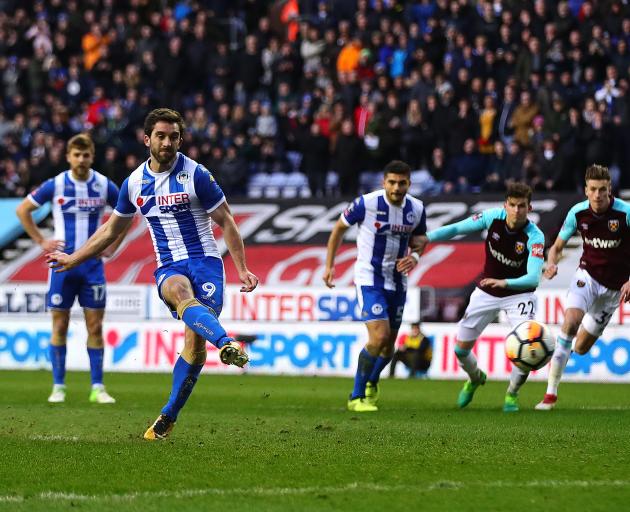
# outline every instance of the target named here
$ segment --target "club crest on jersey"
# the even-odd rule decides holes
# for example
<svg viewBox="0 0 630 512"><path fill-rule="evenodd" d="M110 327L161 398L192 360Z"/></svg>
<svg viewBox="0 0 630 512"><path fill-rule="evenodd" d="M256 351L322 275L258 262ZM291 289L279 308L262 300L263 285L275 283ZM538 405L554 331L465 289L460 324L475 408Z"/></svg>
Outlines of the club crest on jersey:
<svg viewBox="0 0 630 512"><path fill-rule="evenodd" d="M515 244L515 252L520 255L521 254L523 253L525 249L525 245L523 242L519 241L518 240Z"/></svg>
<svg viewBox="0 0 630 512"><path fill-rule="evenodd" d="M415 220L415 216L414 212L408 212L406 216L406 219L408 223L413 224Z"/></svg>
<svg viewBox="0 0 630 512"><path fill-rule="evenodd" d="M378 315L382 314L383 310L383 306L380 304L374 304L371 308L371 310L374 315Z"/></svg>
<svg viewBox="0 0 630 512"><path fill-rule="evenodd" d="M96 192L100 191L102 188L101 184L99 182L95 181L91 184L91 188Z"/></svg>
<svg viewBox="0 0 630 512"><path fill-rule="evenodd" d="M190 178L190 173L187 171L182 171L178 173L176 177L176 181L181 184L184 184L189 182Z"/></svg>
<svg viewBox="0 0 630 512"><path fill-rule="evenodd" d="M495 232L492 233L492 238L495 240L499 240L500 238L500 237L499 233Z"/></svg>
<svg viewBox="0 0 630 512"><path fill-rule="evenodd" d="M582 223L581 225L581 229L584 231L588 230L588 224L586 223Z"/></svg>
<svg viewBox="0 0 630 512"><path fill-rule="evenodd" d="M580 280L578 280L577 283L576 283L579 288L581 288L585 287L586 283L584 281Z"/></svg>
<svg viewBox="0 0 630 512"><path fill-rule="evenodd" d="M608 223L608 227L611 232L617 232L619 228L619 220L615 219L613 220L609 220Z"/></svg>

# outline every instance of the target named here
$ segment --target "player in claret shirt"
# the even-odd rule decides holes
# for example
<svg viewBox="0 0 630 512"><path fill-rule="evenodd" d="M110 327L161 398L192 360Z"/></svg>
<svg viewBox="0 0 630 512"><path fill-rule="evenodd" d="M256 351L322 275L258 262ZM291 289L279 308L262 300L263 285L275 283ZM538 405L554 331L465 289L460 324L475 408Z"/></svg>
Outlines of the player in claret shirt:
<svg viewBox="0 0 630 512"><path fill-rule="evenodd" d="M486 210L467 219L429 232L426 237L428 242L448 240L458 235L487 229L485 248L486 255L483 272L477 282L477 287L471 295L468 307L458 326L457 341L455 351L459 364L468 375L469 379L459 394L457 403L460 408L466 407L472 400L476 389L486 382L486 374L478 367L476 357L472 349L478 337L488 324L493 321L502 309L513 327L536 316L537 298L534 292L539 282L544 260L544 236L540 229L526 217L531 210L531 187L521 183L508 185L504 207ZM519 410L517 395L520 388L527 379L529 373L513 366L503 408L505 412L515 412Z"/></svg>
<svg viewBox="0 0 630 512"><path fill-rule="evenodd" d="M557 274L557 266L566 243L577 230L583 239L583 253L569 289L563 325L550 366L547 391L542 401L536 406L536 410L551 410L556 405L559 384L565 367L570 356L574 338L575 342L574 351L581 355L588 353L605 328L621 301L630 302L630 204L612 196L610 175L606 166L592 165L586 169L585 184L586 200L575 205L569 212L558 236L548 255L548 262L544 274L550 280Z"/></svg>

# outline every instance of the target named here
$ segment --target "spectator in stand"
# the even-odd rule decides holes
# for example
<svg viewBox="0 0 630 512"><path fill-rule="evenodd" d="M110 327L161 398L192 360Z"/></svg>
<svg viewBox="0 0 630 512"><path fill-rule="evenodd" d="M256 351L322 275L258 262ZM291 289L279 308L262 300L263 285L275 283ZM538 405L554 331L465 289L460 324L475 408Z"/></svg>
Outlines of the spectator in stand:
<svg viewBox="0 0 630 512"><path fill-rule="evenodd" d="M341 131L334 144L332 151L332 169L339 175L339 186L342 196L353 197L357 195L358 191L359 178L360 172L363 167L363 160L364 146L362 141L355 133L354 125L350 119L344 119L341 125Z"/></svg>
<svg viewBox="0 0 630 512"><path fill-rule="evenodd" d="M186 151L210 158L214 144L225 150L238 139L238 151L252 169L285 169L287 151L299 162L303 130L308 134L313 116L333 144L347 115L352 116L358 137L366 143L368 156L358 173L379 167L400 150L426 164L435 146L445 150L444 163L450 168L467 138L479 139L483 114L484 133L480 149L491 154L493 140L486 141L490 110L484 108L485 96L492 97L496 111L493 130L509 151L513 136L523 148L531 147L532 120L540 113L544 116L543 130L535 137L552 139L567 168L585 167L585 157L602 154L602 135L607 136L606 155L611 168L625 171L630 163L627 94L630 66L630 5L613 1L606 10L590 2L483 2L443 1L402 2L398 11L388 2L300 3L294 1L269 9L263 0L249 0L247 9L230 12L232 27L242 27L227 34L219 20L229 15L224 6L216 4L212 17L203 2L186 3L175 9L160 10L154 2L133 10L106 0L94 0L81 12L76 1L38 0L32 8L10 9L15 2L0 2L0 110L5 118L0 120L0 161L13 160L11 177L3 176L9 190L16 190L16 176L41 176L41 156L31 160L34 135L39 130L53 137L47 148L89 129L100 147L116 147L121 155L137 152L136 127L153 107L165 104L180 109L188 120L198 108L207 112L207 127L186 140ZM255 129L263 102L272 105L264 117L268 127L276 125L275 134L261 139ZM418 140L419 133L430 134L429 151L411 152L411 140ZM476 134L461 115L461 100L467 101L466 116L474 117ZM96 154L95 167L103 167L105 151ZM521 94L530 94L527 107L515 100ZM630 172L621 172L621 181L630 187ZM584 113L583 122L570 113L572 108ZM425 130L418 130L418 104ZM337 102L345 112L329 114ZM598 110L602 121L593 121Z"/></svg>

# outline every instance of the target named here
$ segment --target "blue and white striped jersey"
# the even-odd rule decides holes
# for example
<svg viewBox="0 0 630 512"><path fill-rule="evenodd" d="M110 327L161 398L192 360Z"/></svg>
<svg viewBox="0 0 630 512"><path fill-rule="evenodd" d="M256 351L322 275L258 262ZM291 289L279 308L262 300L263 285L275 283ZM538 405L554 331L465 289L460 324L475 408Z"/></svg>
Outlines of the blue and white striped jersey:
<svg viewBox="0 0 630 512"><path fill-rule="evenodd" d="M192 258L208 256L221 257L214 238L209 214L225 201L225 196L210 172L202 165L182 154L178 153L172 169L161 173L151 171L148 160L131 173L123 183L114 213L123 217L132 217L138 208L145 218L152 238L158 267L171 262Z"/></svg>
<svg viewBox="0 0 630 512"><path fill-rule="evenodd" d="M406 288L407 277L395 270L396 260L405 256L411 236L426 234L426 214L422 201L407 194L401 206L392 205L387 200L385 190L379 190L361 196L354 200L342 214L340 219L348 226L355 224L359 225L357 240L358 255L355 267L355 285L360 286L372 286L390 290L401 290Z"/></svg>
<svg viewBox="0 0 630 512"><path fill-rule="evenodd" d="M80 181L73 178L70 170L66 170L55 177L47 180L27 197L37 207L51 201L54 223L54 239L65 241L64 252L70 254L82 246L88 239L100 226L105 207L109 205L115 207L118 196L118 187L104 175L90 169L87 181Z"/></svg>

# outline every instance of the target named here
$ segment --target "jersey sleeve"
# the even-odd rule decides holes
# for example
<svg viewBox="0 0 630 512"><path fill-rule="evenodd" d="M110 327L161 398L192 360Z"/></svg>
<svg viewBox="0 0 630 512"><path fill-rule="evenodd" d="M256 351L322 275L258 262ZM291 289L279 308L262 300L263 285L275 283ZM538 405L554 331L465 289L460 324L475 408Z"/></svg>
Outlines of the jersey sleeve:
<svg viewBox="0 0 630 512"><path fill-rule="evenodd" d="M458 235L470 233L486 229L491 225L493 220L504 217L504 208L497 208L483 211L461 221L441 227L435 230L430 231L427 235L430 242L449 240Z"/></svg>
<svg viewBox="0 0 630 512"><path fill-rule="evenodd" d="M194 182L195 192L203 207L208 213L212 212L226 200L224 193L208 169L202 165L198 165L194 174Z"/></svg>
<svg viewBox="0 0 630 512"><path fill-rule="evenodd" d="M345 225L350 226L363 221L365 218L366 209L365 211L365 204L363 196L360 196L351 203L348 206L341 215L340 218Z"/></svg>
<svg viewBox="0 0 630 512"><path fill-rule="evenodd" d="M118 195L117 203L113 213L119 216L124 217L132 217L136 212L136 206L130 201L129 196L129 192L128 185L129 177L123 183Z"/></svg>
<svg viewBox="0 0 630 512"><path fill-rule="evenodd" d="M119 197L119 193L120 191L118 187L115 183L110 180L108 180L107 198L107 202L112 208L116 208Z"/></svg>
<svg viewBox="0 0 630 512"><path fill-rule="evenodd" d="M53 200L55 187L53 178L47 180L27 196L30 201L38 207L44 204Z"/></svg>
<svg viewBox="0 0 630 512"><path fill-rule="evenodd" d="M517 278L506 279L507 288L515 290L536 288L539 284L544 262L544 234L537 229L535 234L532 234L529 238L527 246L529 254L527 262L526 274Z"/></svg>
<svg viewBox="0 0 630 512"><path fill-rule="evenodd" d="M575 207L569 211L560 231L558 235L562 240L567 241L571 238L576 231L577 227L576 215L576 211Z"/></svg>
<svg viewBox="0 0 630 512"><path fill-rule="evenodd" d="M423 207L421 218L420 221L414 230L413 229L412 235L416 236L421 235L425 235L426 233L426 211Z"/></svg>

